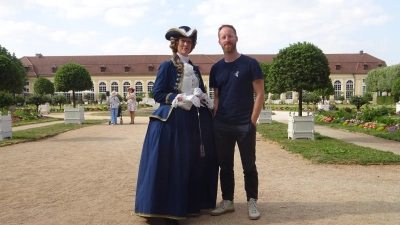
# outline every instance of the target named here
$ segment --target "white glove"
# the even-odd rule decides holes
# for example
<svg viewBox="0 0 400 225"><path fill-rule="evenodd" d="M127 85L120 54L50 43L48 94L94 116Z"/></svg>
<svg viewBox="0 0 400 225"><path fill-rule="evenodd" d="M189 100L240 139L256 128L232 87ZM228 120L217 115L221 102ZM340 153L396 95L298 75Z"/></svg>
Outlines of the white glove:
<svg viewBox="0 0 400 225"><path fill-rule="evenodd" d="M214 105L214 101L205 93L202 93L201 97L198 97L202 99L201 101L206 104L209 109L213 109Z"/></svg>
<svg viewBox="0 0 400 225"><path fill-rule="evenodd" d="M197 96L193 95L184 95L183 98L184 101L188 101L192 102L195 107L200 107L200 100Z"/></svg>
<svg viewBox="0 0 400 225"><path fill-rule="evenodd" d="M201 97L203 93L201 89L199 88L194 88L193 93L194 95L200 98L201 98Z"/></svg>

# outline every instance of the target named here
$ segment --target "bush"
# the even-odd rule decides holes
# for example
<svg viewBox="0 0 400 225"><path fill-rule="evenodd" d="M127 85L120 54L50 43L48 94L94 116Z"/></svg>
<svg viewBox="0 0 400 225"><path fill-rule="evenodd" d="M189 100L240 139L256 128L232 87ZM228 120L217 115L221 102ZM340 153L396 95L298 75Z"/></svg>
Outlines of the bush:
<svg viewBox="0 0 400 225"><path fill-rule="evenodd" d="M23 105L25 102L25 98L22 96L16 96L15 100L15 104L18 105Z"/></svg>
<svg viewBox="0 0 400 225"><path fill-rule="evenodd" d="M384 105L390 105L395 103L394 96L378 96L377 99L377 104Z"/></svg>
<svg viewBox="0 0 400 225"><path fill-rule="evenodd" d="M394 111L394 109L388 108L384 106L383 107L375 108L371 109L368 107L367 106L360 118L361 119L366 122L376 121L380 118L379 117L391 115Z"/></svg>
<svg viewBox="0 0 400 225"><path fill-rule="evenodd" d="M271 100L279 100L280 98L280 94L272 94L271 96Z"/></svg>
<svg viewBox="0 0 400 225"><path fill-rule="evenodd" d="M347 109L347 111L343 109L339 109L336 113L336 117L339 118L344 119L342 118L347 119L351 119L352 117L351 110L351 108L349 113Z"/></svg>
<svg viewBox="0 0 400 225"><path fill-rule="evenodd" d="M0 92L0 111L4 110L3 109L3 108L13 105L14 101L12 95L10 93L6 92Z"/></svg>
<svg viewBox="0 0 400 225"><path fill-rule="evenodd" d="M357 111L359 111L361 107L362 106L369 103L369 101L366 97L362 96L351 96L349 99L350 104L355 105L357 109Z"/></svg>
<svg viewBox="0 0 400 225"><path fill-rule="evenodd" d="M336 95L334 99L338 101L344 101L345 97L342 95L338 95L337 97Z"/></svg>
<svg viewBox="0 0 400 225"><path fill-rule="evenodd" d="M343 110L348 113L352 113L352 109L348 107L344 107Z"/></svg>

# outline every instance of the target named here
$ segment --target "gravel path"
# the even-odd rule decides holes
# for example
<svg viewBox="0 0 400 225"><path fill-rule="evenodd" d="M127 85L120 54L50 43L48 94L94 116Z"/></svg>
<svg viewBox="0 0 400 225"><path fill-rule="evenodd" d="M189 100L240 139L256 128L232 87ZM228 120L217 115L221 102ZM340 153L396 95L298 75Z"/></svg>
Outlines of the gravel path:
<svg viewBox="0 0 400 225"><path fill-rule="evenodd" d="M148 118L137 117L134 125L127 124L112 126L106 124L88 127L68 132L40 141L0 147L0 224L33 224L37 225L62 224L163 224L158 220L147 220L133 215L137 171L144 137L147 127ZM258 205L262 215L259 221L250 221L247 217L243 179L239 154L235 155L236 187L235 202L236 212L216 217L204 215L182 221L180 225L197 224L236 224L240 225L249 224L400 224L400 166L316 165L282 149L277 145L259 137L257 143L257 162L259 173L259 198Z"/></svg>

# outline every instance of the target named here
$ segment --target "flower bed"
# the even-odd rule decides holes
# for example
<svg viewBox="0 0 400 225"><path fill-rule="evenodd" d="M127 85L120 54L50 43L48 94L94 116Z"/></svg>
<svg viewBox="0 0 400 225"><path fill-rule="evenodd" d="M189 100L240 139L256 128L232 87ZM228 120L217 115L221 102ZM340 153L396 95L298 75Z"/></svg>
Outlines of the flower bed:
<svg viewBox="0 0 400 225"><path fill-rule="evenodd" d="M351 119L339 118L332 116L325 116L320 114L316 116L316 120L317 122L330 123L339 123L343 125L344 126L350 126L357 127L361 129L369 129L373 130L391 132L396 132L394 131L400 132L400 117L394 118L391 120L387 120L392 122L388 124L376 122L370 122L372 121L366 122L362 120L355 119Z"/></svg>

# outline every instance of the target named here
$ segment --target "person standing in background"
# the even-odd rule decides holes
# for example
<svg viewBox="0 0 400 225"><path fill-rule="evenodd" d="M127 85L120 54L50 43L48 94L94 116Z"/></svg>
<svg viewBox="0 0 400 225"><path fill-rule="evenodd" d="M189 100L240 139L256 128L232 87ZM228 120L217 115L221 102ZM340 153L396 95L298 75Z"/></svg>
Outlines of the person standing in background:
<svg viewBox="0 0 400 225"><path fill-rule="evenodd" d="M135 111L137 110L136 99L136 94L134 93L134 89L133 87L129 87L128 90L128 92L126 96L127 104L127 110L129 111L130 115L130 120L131 118L130 124L134 124L135 116Z"/></svg>
<svg viewBox="0 0 400 225"><path fill-rule="evenodd" d="M116 92L114 91L112 91L111 94L109 101L110 108L111 120L111 125L115 125L117 123L118 109L119 105L121 104Z"/></svg>

